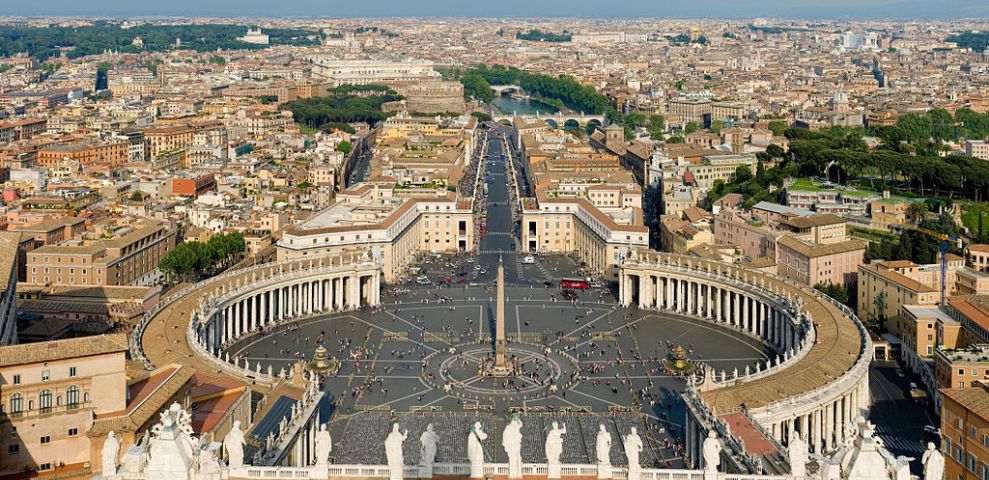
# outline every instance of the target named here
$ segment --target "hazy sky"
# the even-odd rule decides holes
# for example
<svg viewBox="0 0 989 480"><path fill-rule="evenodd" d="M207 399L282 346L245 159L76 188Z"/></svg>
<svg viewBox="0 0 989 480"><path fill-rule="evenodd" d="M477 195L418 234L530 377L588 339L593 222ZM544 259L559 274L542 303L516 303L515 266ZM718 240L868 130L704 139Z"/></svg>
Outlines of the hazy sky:
<svg viewBox="0 0 989 480"><path fill-rule="evenodd" d="M0 15L53 16L176 16L271 16L349 17L412 16L434 17L453 16L496 17L782 17L797 18L938 18L989 17L989 0L363 0L33 0L0 0Z"/></svg>

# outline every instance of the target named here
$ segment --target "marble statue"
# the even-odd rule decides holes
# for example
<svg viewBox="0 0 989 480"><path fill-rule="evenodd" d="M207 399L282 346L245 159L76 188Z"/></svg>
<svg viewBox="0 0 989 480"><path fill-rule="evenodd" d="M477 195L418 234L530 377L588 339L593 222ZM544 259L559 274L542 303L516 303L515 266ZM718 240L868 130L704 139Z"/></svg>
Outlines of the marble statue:
<svg viewBox="0 0 989 480"><path fill-rule="evenodd" d="M320 430L316 433L315 440L315 463L319 466L327 465L329 456L332 451L332 439L325 423L320 426Z"/></svg>
<svg viewBox="0 0 989 480"><path fill-rule="evenodd" d="M606 479L612 476L611 472L610 451L612 443L612 437L603 424L599 424L599 430L596 437L596 451L598 475L598 479Z"/></svg>
<svg viewBox="0 0 989 480"><path fill-rule="evenodd" d="M562 436L567 433L565 424L561 426L557 421L553 421L550 429L547 434L545 445L545 452L548 468L548 477L552 479L560 478L561 474L560 459L563 448L563 441Z"/></svg>
<svg viewBox="0 0 989 480"><path fill-rule="evenodd" d="M109 431L101 452L102 470L102 477L107 478L115 476L117 467L117 460L120 448L120 443L117 439L114 430Z"/></svg>
<svg viewBox="0 0 989 480"><path fill-rule="evenodd" d="M470 478L481 478L485 475L483 473L484 453L482 442L488 438L487 434L482 430L482 426L480 422L475 422L471 430L468 435L468 443L467 454L470 465Z"/></svg>
<svg viewBox="0 0 989 480"><path fill-rule="evenodd" d="M705 473L717 473L721 461L720 456L722 448L721 444L716 432L712 430L708 432L708 438L704 440L702 447L703 458L704 462L704 469Z"/></svg>
<svg viewBox="0 0 989 480"><path fill-rule="evenodd" d="M639 480L641 475L641 467L639 461L639 456L644 447L641 439L637 433L636 427L631 427L630 433L623 438L623 443L628 465L628 471L627 480Z"/></svg>
<svg viewBox="0 0 989 480"><path fill-rule="evenodd" d="M928 442L927 449L924 453L921 459L923 466L924 476L924 480L943 480L944 468L945 463L943 455L941 453L932 442Z"/></svg>
<svg viewBox="0 0 989 480"><path fill-rule="evenodd" d="M912 477L910 471L910 463L916 458L903 456L902 455L897 457L893 463L892 468L894 475L893 480L911 480Z"/></svg>
<svg viewBox="0 0 989 480"><path fill-rule="evenodd" d="M557 421L553 421L550 429L547 435L545 446L545 452L548 464L559 464L563 446L562 436L567 433L567 430L565 424L561 426Z"/></svg>
<svg viewBox="0 0 989 480"><path fill-rule="evenodd" d="M802 440L797 432L791 430L787 449L788 459L790 464L792 477L796 479L801 479L806 477L806 465L808 454L806 443Z"/></svg>
<svg viewBox="0 0 989 480"><path fill-rule="evenodd" d="M243 432L241 429L241 421L235 420L231 429L223 440L223 446L227 454L227 462L229 467L239 467L243 465L243 459L244 455L243 448L245 441Z"/></svg>
<svg viewBox="0 0 989 480"><path fill-rule="evenodd" d="M427 426L425 431L421 434L420 439L421 446L420 451L420 465L430 466L434 463L437 451L437 446L439 439L438 435L434 431L433 424L429 423Z"/></svg>
<svg viewBox="0 0 989 480"><path fill-rule="evenodd" d="M603 424L599 424L599 431L596 438L596 453L598 465L610 465L610 451L612 440L610 433L608 432Z"/></svg>
<svg viewBox="0 0 989 480"><path fill-rule="evenodd" d="M522 479L522 473L521 449L522 445L522 423L518 415L514 414L503 432L502 439L502 445L508 457L508 463L509 467L508 474L508 478L513 479Z"/></svg>
<svg viewBox="0 0 989 480"><path fill-rule="evenodd" d="M390 472L390 480L402 480L404 476L404 461L403 457L402 446L407 437L407 431L401 433L399 423L394 423L391 433L387 437L385 441L385 446L387 462Z"/></svg>

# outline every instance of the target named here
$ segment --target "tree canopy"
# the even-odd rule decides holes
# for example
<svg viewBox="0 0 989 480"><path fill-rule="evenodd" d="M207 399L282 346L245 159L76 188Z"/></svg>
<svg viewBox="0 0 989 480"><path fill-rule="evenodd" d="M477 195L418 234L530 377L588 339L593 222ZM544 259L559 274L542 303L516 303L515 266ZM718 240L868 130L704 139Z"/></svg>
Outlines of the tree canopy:
<svg viewBox="0 0 989 480"><path fill-rule="evenodd" d="M181 40L181 48L202 52L235 49L262 49L268 47L236 40L247 32L244 26L229 24L189 25L141 25L123 29L116 23L100 21L90 26L60 27L0 26L0 56L8 56L26 52L29 56L42 60L55 56L59 53L59 48L71 48L64 54L70 58L99 54L106 50L114 50L126 53L135 53L143 51L163 51L175 48L177 39ZM302 29L265 29L271 45L319 45L319 33ZM137 47L132 44L135 37L141 37L144 47Z"/></svg>
<svg viewBox="0 0 989 480"><path fill-rule="evenodd" d="M366 122L373 125L387 118L388 114L382 111L382 105L387 102L401 100L402 96L392 93L384 93L380 95L355 95L347 93L337 93L330 91L328 96L320 96L290 101L278 106L282 110L288 110L292 112L295 120L304 126L314 129L330 130L352 122Z"/></svg>
<svg viewBox="0 0 989 480"><path fill-rule="evenodd" d="M459 76L465 87L465 96L469 88L483 91L483 85L472 76L477 75L490 85L518 85L528 93L548 103L591 114L602 114L608 109L609 103L608 97L596 91L593 86L580 84L575 78L564 75L556 77L524 71L513 67L479 65L461 72ZM463 82L469 78L468 84Z"/></svg>
<svg viewBox="0 0 989 480"><path fill-rule="evenodd" d="M243 236L239 233L234 232L229 234L217 235L211 238L206 242L193 241L180 243L163 257L159 263L159 269L173 277L185 280L195 280L201 273L223 261L245 251L245 242Z"/></svg>

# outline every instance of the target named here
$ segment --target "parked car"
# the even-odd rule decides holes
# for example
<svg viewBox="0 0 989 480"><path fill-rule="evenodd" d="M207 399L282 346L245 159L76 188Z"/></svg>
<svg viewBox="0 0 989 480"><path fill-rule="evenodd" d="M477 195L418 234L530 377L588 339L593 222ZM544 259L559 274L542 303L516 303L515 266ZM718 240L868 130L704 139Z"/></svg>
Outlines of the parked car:
<svg viewBox="0 0 989 480"><path fill-rule="evenodd" d="M535 260L533 256L529 255L527 255L522 259L522 263L525 264L534 264Z"/></svg>

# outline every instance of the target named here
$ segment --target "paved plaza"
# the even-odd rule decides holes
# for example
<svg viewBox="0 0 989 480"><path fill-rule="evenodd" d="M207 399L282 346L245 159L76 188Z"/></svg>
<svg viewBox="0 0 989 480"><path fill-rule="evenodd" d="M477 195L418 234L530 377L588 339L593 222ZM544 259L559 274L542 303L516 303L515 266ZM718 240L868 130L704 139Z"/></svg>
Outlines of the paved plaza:
<svg viewBox="0 0 989 480"><path fill-rule="evenodd" d="M379 309L324 315L281 325L263 335L247 338L227 349L231 356L282 369L299 360L310 361L321 342L339 365L339 371L326 377L323 384L333 407L324 409L340 448L335 450L341 463L371 462L365 442L388 431L387 424L396 419L417 436L427 422L459 432L475 418L498 432L509 412L523 412L535 433L553 418L569 418L572 431L591 436L599 422L614 430L616 439L635 423L645 430L650 451L642 460L658 466L683 466L679 451L685 411L679 398L686 379L663 368L674 347L682 347L692 363L730 372L767 360L772 352L761 341L715 323L664 313L618 307L612 283L580 292L576 301L564 300L558 285L560 278L580 275L580 266L564 255L541 255L531 264L521 262L524 255L513 250L514 220L506 160L501 160L502 147L491 146L482 173L488 183L487 214L489 233L482 238L478 256L426 255L417 266L420 271L400 285L386 286ZM499 377L481 375L481 366L493 353L496 272L499 261L505 265L507 356L517 367L514 375ZM586 450L572 446L567 451L575 460L587 457ZM420 285L412 280L417 275L426 276L430 285ZM497 145L497 135L491 135L491 145ZM451 437L452 446L463 443ZM498 447L491 454L503 454Z"/></svg>

